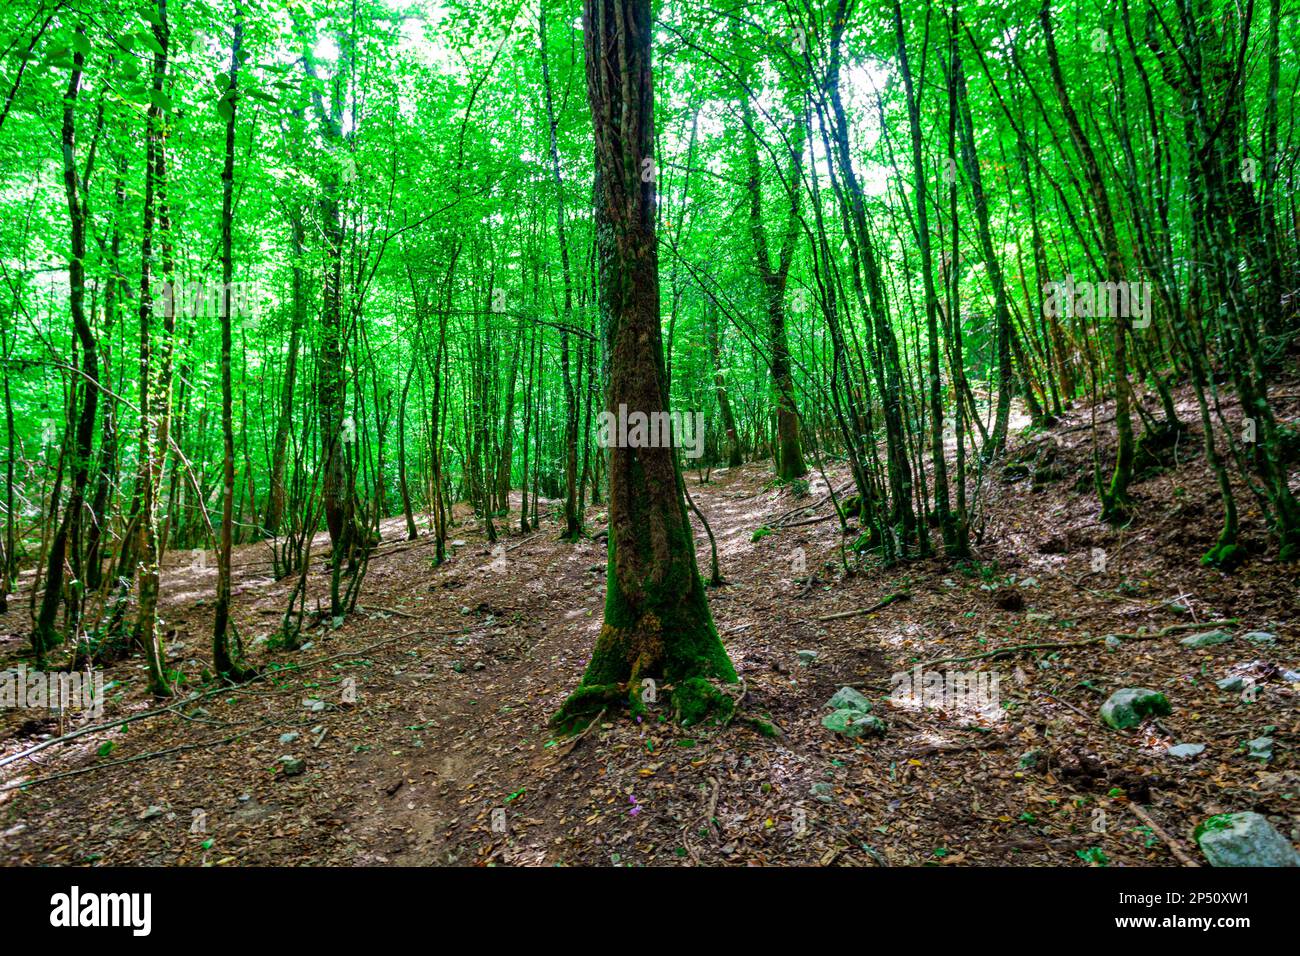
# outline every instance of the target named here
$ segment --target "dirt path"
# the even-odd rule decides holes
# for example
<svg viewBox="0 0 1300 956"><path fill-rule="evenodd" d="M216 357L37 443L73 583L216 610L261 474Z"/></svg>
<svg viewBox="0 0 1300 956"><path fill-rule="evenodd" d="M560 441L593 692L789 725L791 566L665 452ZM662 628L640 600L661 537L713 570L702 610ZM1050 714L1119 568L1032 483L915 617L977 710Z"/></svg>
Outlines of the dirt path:
<svg viewBox="0 0 1300 956"><path fill-rule="evenodd" d="M446 565L432 569L432 537L406 543L401 520L386 521L359 612L338 628L318 627L300 652L271 651L258 640L275 628L288 587L271 579L265 545L242 546L236 556L236 620L260 666L309 665L184 704L171 714L88 735L0 769L0 785L95 767L92 771L0 793L0 860L6 863L355 864L974 863L1174 863L1172 853L1131 810L1136 802L1188 849L1193 825L1219 810L1260 809L1295 837L1297 685L1281 675L1298 667L1294 570L1261 559L1231 578L1197 566L1195 551L1214 531L1213 491L1196 462L1153 475L1139 487L1145 516L1124 530L1099 525L1092 505L1059 476L1079 474L1089 454L1084 431L1059 432L1022 443L1016 454L1056 475L1041 482L993 474L981 560L957 567L934 559L843 576L838 525L825 521L754 535L781 515L825 497L820 479L798 500L755 463L691 488L715 532L727 586L710 592L716 621L745 685L744 709L785 731L775 740L737 723L723 730L682 730L652 715L639 723L611 714L577 743L554 741L545 721L580 678L601 619L606 554L602 542L561 543L557 523L489 548L471 515L460 513ZM926 659L981 654L1030 642L1082 645L950 666L999 676L1000 706L991 710L906 707L888 701L892 678ZM213 572L177 554L166 573L164 614L172 663L194 680L206 660ZM1129 732L1107 731L1095 717L1104 695L1121 686L1158 687L1174 704L1173 715ZM844 684L860 688L889 726L887 736L855 743L823 728L824 702ZM1170 637L1107 645L1092 638L1236 616L1233 642L1193 652ZM116 664L107 717L116 720L151 708L140 664ZM60 729L4 712L0 760ZM1214 686L1233 666L1252 666L1262 684L1249 703ZM903 590L913 597L872 614L825 620ZM1241 745L1266 733L1276 742L1271 762L1250 759ZM1199 760L1176 762L1164 749L1187 740L1208 745ZM13 658L26 634L12 631L0 643L0 658ZM1275 641L1257 646L1242 639L1247 630L1269 630ZM313 573L311 603L324 598L325 575ZM306 761L301 774L285 773L284 756ZM1108 556L1104 571L1094 571L1097 548Z"/></svg>

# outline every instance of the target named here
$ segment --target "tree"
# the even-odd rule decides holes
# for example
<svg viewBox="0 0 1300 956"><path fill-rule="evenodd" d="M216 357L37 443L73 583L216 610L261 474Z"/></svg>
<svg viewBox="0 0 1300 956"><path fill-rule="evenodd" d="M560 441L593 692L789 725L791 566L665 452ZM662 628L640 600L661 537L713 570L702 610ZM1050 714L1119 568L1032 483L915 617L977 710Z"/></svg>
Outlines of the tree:
<svg viewBox="0 0 1300 956"><path fill-rule="evenodd" d="M663 447L620 447L609 447L609 527L607 590L603 625L581 684L552 720L559 726L572 730L613 701L629 694L634 711L641 706L641 682L646 679L666 681L675 715L683 723L695 723L731 709L731 699L710 685L709 678L733 683L737 677L715 629L697 563L675 450ZM660 326L655 210L653 83L651 60L651 0L585 0L583 15L588 97L593 119L596 163L595 209L600 308L609 364L606 414L666 412L667 385Z"/></svg>

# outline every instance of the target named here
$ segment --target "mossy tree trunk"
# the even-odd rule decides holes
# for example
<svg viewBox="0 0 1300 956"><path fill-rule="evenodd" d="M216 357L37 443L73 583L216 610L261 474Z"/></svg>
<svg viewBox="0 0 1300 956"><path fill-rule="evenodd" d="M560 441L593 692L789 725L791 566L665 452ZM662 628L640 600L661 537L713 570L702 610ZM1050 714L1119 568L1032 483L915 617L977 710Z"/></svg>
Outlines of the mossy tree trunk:
<svg viewBox="0 0 1300 956"><path fill-rule="evenodd" d="M674 450L668 447L609 448L609 542L604 623L582 683L555 717L555 724L570 730L648 678L662 681L682 722L695 723L731 703L707 683L708 677L734 683L736 675L717 634L696 563L693 538ZM594 121L596 162L595 219L601 308L609 365L605 407L615 414L620 406L649 414L666 410L667 383L661 336L657 254L654 223L653 100L650 52L651 0L585 0L583 17L588 93Z"/></svg>

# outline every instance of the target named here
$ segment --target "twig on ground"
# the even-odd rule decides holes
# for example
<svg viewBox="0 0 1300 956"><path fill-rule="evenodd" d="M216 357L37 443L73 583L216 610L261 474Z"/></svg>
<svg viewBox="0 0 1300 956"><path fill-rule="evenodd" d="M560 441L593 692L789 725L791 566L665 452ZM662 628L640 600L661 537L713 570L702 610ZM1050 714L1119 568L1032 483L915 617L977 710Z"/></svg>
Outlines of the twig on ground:
<svg viewBox="0 0 1300 956"><path fill-rule="evenodd" d="M838 620L871 613L882 609L894 603L908 600L913 596L907 591L900 591L885 598L869 607L819 617L817 621L824 622Z"/></svg>

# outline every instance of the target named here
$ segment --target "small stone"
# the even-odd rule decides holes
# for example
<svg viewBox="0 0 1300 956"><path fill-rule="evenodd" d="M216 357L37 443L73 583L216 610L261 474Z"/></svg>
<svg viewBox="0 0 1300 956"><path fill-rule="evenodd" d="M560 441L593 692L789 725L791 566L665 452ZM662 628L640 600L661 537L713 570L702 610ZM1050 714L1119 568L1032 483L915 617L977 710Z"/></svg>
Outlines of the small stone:
<svg viewBox="0 0 1300 956"><path fill-rule="evenodd" d="M324 711L327 706L326 702L318 699L304 699L302 702L303 707L314 713Z"/></svg>
<svg viewBox="0 0 1300 956"><path fill-rule="evenodd" d="M245 803L250 802L252 798L250 794L244 793L246 794L242 794L237 798L239 803Z"/></svg>
<svg viewBox="0 0 1300 956"><path fill-rule="evenodd" d="M1259 644L1272 644L1276 642L1276 635L1265 631L1252 631L1243 635L1244 639L1252 643Z"/></svg>
<svg viewBox="0 0 1300 956"><path fill-rule="evenodd" d="M1247 678L1243 675L1238 674L1229 676L1216 682L1216 686L1222 690L1232 692L1238 692L1247 686Z"/></svg>
<svg viewBox="0 0 1300 956"><path fill-rule="evenodd" d="M862 694L854 688L847 686L843 686L828 700L824 706L837 710L853 710L862 713L869 712L872 708L870 701Z"/></svg>
<svg viewBox="0 0 1300 956"><path fill-rule="evenodd" d="M285 755L278 759L282 768L282 774L287 777L301 775L305 770L306 763L304 759Z"/></svg>
<svg viewBox="0 0 1300 956"><path fill-rule="evenodd" d="M811 664L816 661L819 655L817 651L808 649L803 649L796 652L798 658L801 663L806 665Z"/></svg>
<svg viewBox="0 0 1300 956"><path fill-rule="evenodd" d="M1246 741L1248 759L1256 759L1266 762L1272 760L1274 740L1270 737L1263 736Z"/></svg>
<svg viewBox="0 0 1300 956"><path fill-rule="evenodd" d="M474 671L481 671L486 668L486 664L482 661L475 661L472 666Z"/></svg>
<svg viewBox="0 0 1300 956"><path fill-rule="evenodd" d="M813 783L810 789L811 795L820 802L829 803L833 802L833 784L826 782Z"/></svg>
<svg viewBox="0 0 1300 956"><path fill-rule="evenodd" d="M1136 726L1147 716L1163 716L1171 713L1171 708L1164 695L1154 690L1143 688L1124 688L1113 693L1102 706L1101 715L1103 722L1114 729L1124 729Z"/></svg>
<svg viewBox="0 0 1300 956"><path fill-rule="evenodd" d="M298 731L291 731L280 735L279 742L283 744L289 744L299 739L300 735Z"/></svg>
<svg viewBox="0 0 1300 956"><path fill-rule="evenodd" d="M1191 635L1182 639L1178 642L1185 647L1196 649L1227 643L1233 639L1231 633L1220 630L1214 630Z"/></svg>
<svg viewBox="0 0 1300 956"><path fill-rule="evenodd" d="M1117 649L1121 647L1123 643L1121 638L1117 635L1111 634L1104 637L1104 642L1109 649Z"/></svg>
<svg viewBox="0 0 1300 956"><path fill-rule="evenodd" d="M162 816L165 811L161 806L151 805L139 815L138 819L142 821L150 820Z"/></svg>
<svg viewBox="0 0 1300 956"><path fill-rule="evenodd" d="M1204 744L1192 743L1181 743L1169 747L1165 750L1167 755L1178 759L1190 759L1195 757L1202 753L1206 748Z"/></svg>
<svg viewBox="0 0 1300 956"><path fill-rule="evenodd" d="M1047 622L1051 620L1053 616L1049 613L1036 611L1031 611L1026 614L1026 620L1032 622Z"/></svg>
<svg viewBox="0 0 1300 956"><path fill-rule="evenodd" d="M1300 867L1300 855L1286 838L1263 816L1254 812L1215 815L1196 827L1195 836L1200 848L1213 867Z"/></svg>

